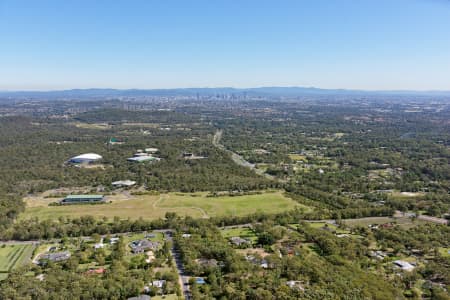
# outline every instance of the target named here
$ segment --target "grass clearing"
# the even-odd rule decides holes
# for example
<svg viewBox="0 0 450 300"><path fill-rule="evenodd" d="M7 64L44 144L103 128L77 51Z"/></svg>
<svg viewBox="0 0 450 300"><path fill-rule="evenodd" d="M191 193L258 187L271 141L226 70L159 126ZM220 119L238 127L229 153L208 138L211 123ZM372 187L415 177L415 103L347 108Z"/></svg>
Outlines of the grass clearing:
<svg viewBox="0 0 450 300"><path fill-rule="evenodd" d="M361 226L366 227L372 224L378 224L393 223L394 225L398 225L405 229L407 229L418 225L427 223L426 221L420 220L414 220L408 217L365 217L367 218L353 219L346 219L341 221L347 226L352 227Z"/></svg>
<svg viewBox="0 0 450 300"><path fill-rule="evenodd" d="M27 244L17 244L15 245L7 245L0 247L0 273L7 273L13 269L17 267L27 263L30 259L35 245Z"/></svg>
<svg viewBox="0 0 450 300"><path fill-rule="evenodd" d="M123 235L123 239L124 241L127 245L133 241L137 240L146 239L150 240L151 241L160 242L161 244L161 246L164 242L164 237L163 233L159 232L148 232L146 233L133 233L125 235ZM152 234L156 236L154 237L147 237Z"/></svg>
<svg viewBox="0 0 450 300"><path fill-rule="evenodd" d="M450 248L445 248L441 247L438 249L441 256L444 257L450 257Z"/></svg>
<svg viewBox="0 0 450 300"><path fill-rule="evenodd" d="M252 241L252 244L256 242L258 238L253 230L247 227L243 227L239 228L232 228L222 229L221 232L224 238L228 239L232 237L239 237Z"/></svg>
<svg viewBox="0 0 450 300"><path fill-rule="evenodd" d="M34 255L33 259L37 259L39 255L44 254L42 253L48 252L48 250L52 247L57 247L60 245L56 243L50 243L52 244L46 243L43 244L39 244L39 246L37 246L37 248L35 252L35 257Z"/></svg>
<svg viewBox="0 0 450 300"><path fill-rule="evenodd" d="M333 232L334 232L337 234L349 234L351 233L347 230L340 228L336 225L326 222L308 222L308 225L313 228L320 229L327 227ZM301 225L298 224L289 224L288 227L295 230Z"/></svg>
<svg viewBox="0 0 450 300"><path fill-rule="evenodd" d="M40 197L26 198L27 207L24 213L19 217L22 219L28 219L34 217L41 219L54 219L61 216L72 217L78 217L86 215L90 215L98 218L105 217L110 219L116 216L123 218L137 219L141 217L145 219L154 219L164 217L167 212L174 212L181 216L190 216L196 218L205 218L226 215L241 216L259 212L264 212L277 213L292 209L296 207L303 207L307 212L310 208L300 204L285 196L282 191L278 191L252 195L234 196L207 197L208 192L188 193L172 193L157 195L143 195L127 197L122 195L110 196L106 199L112 203L94 205L84 204L80 205L50 206L48 204L56 200Z"/></svg>
<svg viewBox="0 0 450 300"><path fill-rule="evenodd" d="M262 257L265 257L274 253L270 253L266 252L266 249L262 248L249 248L247 249L235 249L236 252L244 256L253 255L258 255Z"/></svg>
<svg viewBox="0 0 450 300"><path fill-rule="evenodd" d="M319 228L319 229L327 227L334 232L335 232L338 234L349 234L349 231L339 228L336 225L324 222L310 222L309 225L313 228Z"/></svg>
<svg viewBox="0 0 450 300"><path fill-rule="evenodd" d="M295 161L307 161L307 159L305 155L295 154L288 154L289 158Z"/></svg>
<svg viewBox="0 0 450 300"><path fill-rule="evenodd" d="M424 197L426 194L422 192L404 192L394 191L388 195L389 199L398 200L407 200L414 199L418 200Z"/></svg>
<svg viewBox="0 0 450 300"><path fill-rule="evenodd" d="M86 129L93 129L102 130L106 130L111 128L111 125L110 125L106 123L88 123L74 122L76 123L71 123L76 127Z"/></svg>
<svg viewBox="0 0 450 300"><path fill-rule="evenodd" d="M41 219L55 219L61 216L68 217L77 217L89 215L99 218L106 217L110 219L116 216L123 218L137 219L141 217L145 219L155 219L164 217L166 212L174 212L182 216L188 215L194 217L201 217L202 215L198 210L182 207L160 208L156 206L160 200L160 196L154 195L133 196L128 199L119 195L120 196L109 196L107 200L112 202L110 203L92 205L88 204L56 206L49 206L48 204L55 201L55 199L37 199L33 198L32 200L26 199L27 205L25 212L19 218L26 219L34 217Z"/></svg>

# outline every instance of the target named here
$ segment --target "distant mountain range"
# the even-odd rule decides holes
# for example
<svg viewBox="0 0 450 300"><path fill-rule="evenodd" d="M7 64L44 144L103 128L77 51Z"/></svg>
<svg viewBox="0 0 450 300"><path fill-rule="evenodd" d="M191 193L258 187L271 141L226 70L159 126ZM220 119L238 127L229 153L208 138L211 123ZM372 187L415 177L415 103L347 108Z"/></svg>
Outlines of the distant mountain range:
<svg viewBox="0 0 450 300"><path fill-rule="evenodd" d="M450 96L450 91L410 91L406 90L380 91L351 90L349 89L325 89L310 87L269 87L247 88L238 88L224 87L222 88L185 88L163 89L97 89L99 88L85 89L57 90L53 91L0 91L0 97L23 98L87 98L110 97L128 97L151 96L185 96L231 94L240 95L245 94L249 96L279 96L290 97L312 95L360 95L358 96L370 95L374 96L378 95L433 96Z"/></svg>

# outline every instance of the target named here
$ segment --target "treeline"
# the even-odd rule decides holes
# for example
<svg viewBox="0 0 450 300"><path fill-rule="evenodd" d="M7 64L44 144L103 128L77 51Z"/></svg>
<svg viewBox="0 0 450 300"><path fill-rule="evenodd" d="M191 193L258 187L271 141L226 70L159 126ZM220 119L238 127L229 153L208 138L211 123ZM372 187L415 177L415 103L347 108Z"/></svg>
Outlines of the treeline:
<svg viewBox="0 0 450 300"><path fill-rule="evenodd" d="M345 209L330 211L322 210L318 209L311 212L305 212L301 209L297 209L277 214L265 213L260 212L253 214L239 217L235 216L227 216L217 217L206 220L189 217L182 218L176 215L168 213L165 219L145 220L141 218L136 220L122 219L116 217L112 220L104 219L97 219L91 216L83 216L79 218L64 218L62 217L57 220L38 220L37 218L17 221L12 225L0 231L0 240L29 240L48 239L68 237L89 236L93 234L106 234L145 231L155 229L165 229L184 224L188 226L198 226L205 223L217 226L227 226L259 222L267 220L272 220L278 224L286 225L292 223L297 223L303 220L315 220L336 218L337 219L356 218L380 216L390 216L394 213L391 209L383 207L374 207L372 208Z"/></svg>
<svg viewBox="0 0 450 300"><path fill-rule="evenodd" d="M24 203L20 197L8 194L0 194L0 232L4 228L8 227L17 217L20 213L24 211L25 207Z"/></svg>

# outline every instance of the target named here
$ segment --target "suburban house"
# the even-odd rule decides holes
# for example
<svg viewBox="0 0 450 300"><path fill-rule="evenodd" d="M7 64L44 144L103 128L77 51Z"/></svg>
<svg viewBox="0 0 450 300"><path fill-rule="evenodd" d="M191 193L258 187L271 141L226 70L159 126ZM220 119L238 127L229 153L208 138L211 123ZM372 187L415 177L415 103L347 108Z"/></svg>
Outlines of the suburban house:
<svg viewBox="0 0 450 300"><path fill-rule="evenodd" d="M230 239L231 243L235 245L236 246L249 245L252 243L248 240L244 239L240 237L231 237Z"/></svg>
<svg viewBox="0 0 450 300"><path fill-rule="evenodd" d="M38 260L40 265L45 264L46 264L47 261L56 262L63 261L68 259L71 257L71 253L68 251L64 251L62 252L46 253L41 255Z"/></svg>
<svg viewBox="0 0 450 300"><path fill-rule="evenodd" d="M151 241L144 239L140 240L139 240L131 242L130 245L129 245L132 250L132 252L136 254L139 253L143 253L148 250L152 250L154 251L158 249L160 245L160 243L158 242Z"/></svg>
<svg viewBox="0 0 450 300"><path fill-rule="evenodd" d="M112 245L117 243L120 239L119 237L113 237L111 238L110 239L110 244Z"/></svg>
<svg viewBox="0 0 450 300"><path fill-rule="evenodd" d="M141 156L135 156L127 159L127 161L134 162L142 162L155 161L159 161L160 159L161 158L151 156L149 155L145 155Z"/></svg>
<svg viewBox="0 0 450 300"><path fill-rule="evenodd" d="M166 280L155 280L150 283L150 284L155 287L160 288L162 288L166 282Z"/></svg>
<svg viewBox="0 0 450 300"><path fill-rule="evenodd" d="M101 242L94 244L94 249L100 249L104 248L105 244L103 243L103 239Z"/></svg>
<svg viewBox="0 0 450 300"><path fill-rule="evenodd" d="M160 150L157 148L145 148L145 150L143 150L147 153L149 153L153 154L158 152Z"/></svg>
<svg viewBox="0 0 450 300"><path fill-rule="evenodd" d="M304 291L303 283L301 281L297 281L291 280L286 282L287 286L288 286L292 289L296 289L302 291Z"/></svg>
<svg viewBox="0 0 450 300"><path fill-rule="evenodd" d="M98 275L103 274L107 271L106 270L105 268L92 268L85 272L86 275Z"/></svg>
<svg viewBox="0 0 450 300"><path fill-rule="evenodd" d="M400 260L397 260L393 262L393 264L405 271L412 271L415 267L411 264L408 262Z"/></svg>
<svg viewBox="0 0 450 300"><path fill-rule="evenodd" d="M116 181L112 182L112 186L117 188L124 187L130 187L136 184L136 181L128 180L119 180L121 181Z"/></svg>
<svg viewBox="0 0 450 300"><path fill-rule="evenodd" d="M253 255L248 255L245 257L247 261L251 262L252 264L257 265L264 269L268 269L269 268L269 264L267 260L263 258L260 259L256 257Z"/></svg>

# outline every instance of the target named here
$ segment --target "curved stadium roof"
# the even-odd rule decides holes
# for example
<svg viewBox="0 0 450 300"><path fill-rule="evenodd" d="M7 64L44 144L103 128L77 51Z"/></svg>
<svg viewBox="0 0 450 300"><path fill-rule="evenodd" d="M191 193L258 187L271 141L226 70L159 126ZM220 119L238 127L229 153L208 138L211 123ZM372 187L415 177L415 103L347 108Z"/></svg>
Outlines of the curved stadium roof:
<svg viewBox="0 0 450 300"><path fill-rule="evenodd" d="M94 153L85 153L87 154L82 154L71 158L70 160L98 160L102 159L102 156Z"/></svg>

